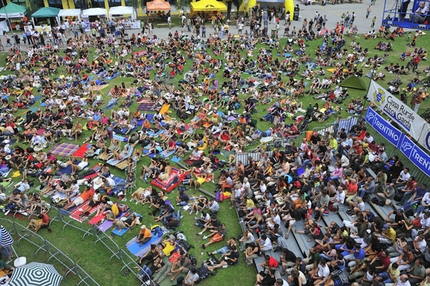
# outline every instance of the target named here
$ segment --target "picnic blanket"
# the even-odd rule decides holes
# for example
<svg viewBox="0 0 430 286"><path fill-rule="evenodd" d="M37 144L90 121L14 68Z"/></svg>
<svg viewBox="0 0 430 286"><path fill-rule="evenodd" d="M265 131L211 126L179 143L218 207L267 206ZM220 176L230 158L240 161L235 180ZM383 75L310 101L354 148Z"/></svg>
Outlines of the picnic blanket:
<svg viewBox="0 0 430 286"><path fill-rule="evenodd" d="M105 220L104 222L100 224L97 228L102 232L104 233L110 228L113 226L113 221L109 220Z"/></svg>
<svg viewBox="0 0 430 286"><path fill-rule="evenodd" d="M97 90L101 90L108 86L108 84L104 84L106 85L95 85L90 87L92 88L90 88L92 91Z"/></svg>
<svg viewBox="0 0 430 286"><path fill-rule="evenodd" d="M62 174L66 174L70 175L72 172L72 166L70 165L69 164L66 168L62 168L55 173L56 176L61 176Z"/></svg>
<svg viewBox="0 0 430 286"><path fill-rule="evenodd" d="M82 223L84 221L85 217L81 216L83 214L83 210L87 208L89 205L90 200L86 201L86 202L79 206L79 208L74 209L70 215L70 218ZM92 214L95 212L99 209L100 205L98 205L93 207L88 211L90 216Z"/></svg>
<svg viewBox="0 0 430 286"><path fill-rule="evenodd" d="M116 228L111 231L112 234L119 236L122 236L131 228L127 227L122 229ZM122 217L121 220L125 220L129 218L131 215L136 214L136 215L139 219L139 221L142 221L142 215L141 215L137 213L133 212L127 216Z"/></svg>
<svg viewBox="0 0 430 286"><path fill-rule="evenodd" d="M120 237L124 235L130 228L127 227L122 229L115 228L115 229L111 231L111 233L117 236L121 236Z"/></svg>
<svg viewBox="0 0 430 286"><path fill-rule="evenodd" d="M102 215L97 215L92 218L92 219L88 221L88 224L95 225L102 221L104 219L105 215L101 214Z"/></svg>
<svg viewBox="0 0 430 286"><path fill-rule="evenodd" d="M141 103L140 103L137 109L137 110L142 111L152 111L155 105L155 103L153 102L143 102Z"/></svg>
<svg viewBox="0 0 430 286"><path fill-rule="evenodd" d="M170 107L170 104L164 104L161 109L160 108L159 114L166 114L168 111Z"/></svg>
<svg viewBox="0 0 430 286"><path fill-rule="evenodd" d="M157 178L152 181L151 180L151 185L158 187L165 191L169 193L183 181L187 174L188 173L179 174L179 170L176 168L172 168L172 170L169 176L170 177L165 180L161 180L160 178Z"/></svg>
<svg viewBox="0 0 430 286"><path fill-rule="evenodd" d="M60 156L67 157L71 156L79 149L79 145L74 144L70 143L59 143L52 148L50 152L55 155Z"/></svg>
<svg viewBox="0 0 430 286"><path fill-rule="evenodd" d="M91 147L91 144L85 143L87 144L85 144L75 151L75 153L73 153L73 157L85 158L84 157L84 155L87 150Z"/></svg>
<svg viewBox="0 0 430 286"><path fill-rule="evenodd" d="M113 139L119 140L121 142L126 142L128 141L127 137L116 134L114 134L113 137Z"/></svg>
<svg viewBox="0 0 430 286"><path fill-rule="evenodd" d="M166 228L162 227L161 228L161 232L155 232L153 229L152 234L152 238L146 243L141 245L141 244L136 242L137 238L137 236L130 240L126 245L127 249L134 255L138 257L142 256L148 252L150 248L151 244L157 244L161 242L162 240L163 235L169 232Z"/></svg>

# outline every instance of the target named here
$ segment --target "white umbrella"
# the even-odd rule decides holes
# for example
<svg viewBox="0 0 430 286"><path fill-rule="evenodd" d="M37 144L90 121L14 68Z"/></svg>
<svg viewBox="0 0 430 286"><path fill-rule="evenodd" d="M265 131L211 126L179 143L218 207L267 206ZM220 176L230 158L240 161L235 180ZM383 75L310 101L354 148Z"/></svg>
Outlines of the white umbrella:
<svg viewBox="0 0 430 286"><path fill-rule="evenodd" d="M36 262L31 262L31 263L18 267L14 270L11 278L9 282L9 286L57 286L61 284L62 277L53 266L54 265Z"/></svg>

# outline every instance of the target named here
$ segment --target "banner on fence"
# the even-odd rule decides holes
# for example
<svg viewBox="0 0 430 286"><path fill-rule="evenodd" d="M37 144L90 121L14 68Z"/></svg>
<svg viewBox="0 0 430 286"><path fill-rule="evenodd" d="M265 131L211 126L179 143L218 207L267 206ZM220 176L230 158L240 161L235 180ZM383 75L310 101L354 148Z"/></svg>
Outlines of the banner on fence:
<svg viewBox="0 0 430 286"><path fill-rule="evenodd" d="M368 123L370 125L387 140L396 147L415 165L423 172L430 177L430 156L424 151L419 147L403 133L399 130L394 127L386 120L381 116L374 111L370 106L367 111L365 119Z"/></svg>
<svg viewBox="0 0 430 286"><path fill-rule="evenodd" d="M392 119L397 123L409 134L426 149L430 150L430 141L427 139L430 135L430 125L421 117L408 106L378 84L372 80L367 94L367 98Z"/></svg>

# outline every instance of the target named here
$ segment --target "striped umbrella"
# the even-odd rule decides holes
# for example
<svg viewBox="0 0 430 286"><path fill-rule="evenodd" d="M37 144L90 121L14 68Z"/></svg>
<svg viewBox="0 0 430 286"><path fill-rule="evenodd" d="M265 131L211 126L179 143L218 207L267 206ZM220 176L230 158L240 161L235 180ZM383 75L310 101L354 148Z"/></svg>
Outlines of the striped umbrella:
<svg viewBox="0 0 430 286"><path fill-rule="evenodd" d="M1 225L0 228L0 237L1 235L0 245L1 247L5 247L12 246L14 242L14 241L12 237L9 232L5 229L5 227Z"/></svg>
<svg viewBox="0 0 430 286"><path fill-rule="evenodd" d="M9 286L56 286L61 284L62 277L56 270L53 265L36 262L31 262L31 263L18 267L14 270L11 278L9 282Z"/></svg>

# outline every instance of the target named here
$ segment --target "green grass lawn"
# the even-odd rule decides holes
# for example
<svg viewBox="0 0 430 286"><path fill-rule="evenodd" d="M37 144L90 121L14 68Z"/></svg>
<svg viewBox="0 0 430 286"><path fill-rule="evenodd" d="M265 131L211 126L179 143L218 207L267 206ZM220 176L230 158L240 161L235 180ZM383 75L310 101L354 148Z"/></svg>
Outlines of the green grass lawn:
<svg viewBox="0 0 430 286"><path fill-rule="evenodd" d="M88 237L82 240L82 232L69 227L62 231L62 223L54 222L52 234L42 230L39 234L49 240L88 272L101 285L140 285L133 275L125 276L118 271L122 266L117 259L108 260L111 254L102 244L93 244L94 237ZM241 254L239 265L225 269L221 269L216 276L205 280L200 284L205 286L214 285L252 285L255 281L255 272L253 267L246 268L242 260L244 255ZM199 265L207 257L201 248L202 241L200 236L195 235L199 230L194 224L194 216L184 212L184 218L181 223L181 228L190 243L195 246L190 252L197 257ZM225 223L228 231L227 236L238 236L241 232L234 209L230 210L228 201L222 203L219 215L221 222ZM404 51L413 52L413 48L407 46L407 37L397 38L393 43L394 51L389 53L386 64L398 62L400 54ZM361 36L353 39L369 50L369 56L385 54L374 49L377 43L383 39L364 40ZM156 224L152 216L147 215L149 210L147 206L135 205L134 202L129 202L131 209L143 215L143 222L147 225ZM24 243L16 247L18 253L26 255L31 262L32 259L43 261L44 255L42 254L35 257L30 246ZM341 105L342 109L339 115L343 117L349 116L345 110L351 99L365 96L367 92L349 89L350 97ZM115 237L114 241L121 247L125 248L125 243L136 235L138 229L127 232L123 237ZM134 78L119 77L111 81L109 88L103 89L106 94L110 87L123 82L129 87ZM307 42L309 53L313 56L316 48L323 42L319 39L314 41ZM258 112L254 115L256 119L264 115L270 105L259 103L257 107ZM429 47L430 42L429 37L423 36L418 38L417 46ZM336 117L332 116L324 123L313 122L309 125L310 129L334 122ZM143 157L138 164L137 173L141 173L141 166L150 164L148 157ZM300 99L305 106L316 101L312 96L306 96ZM258 129L265 130L270 127L270 123L257 120ZM386 73L386 79L379 84L387 88L387 82L393 79L396 75ZM111 166L111 172L115 175L125 177L125 173ZM64 279L64 285L76 285L76 279ZM215 184L207 183L202 187L210 191L215 190ZM211 251L223 246L223 242L208 247L207 251ZM427 109L430 105L428 99L421 104L420 111ZM415 75L411 74L403 77L404 86ZM167 195L172 202L178 194L176 190ZM225 81L220 72L214 77L219 80L221 85ZM92 134L86 130L80 139L81 142ZM144 187L148 185L137 178L137 187ZM427 66L426 62L422 61L419 68L421 71ZM0 65L4 65L5 58L4 53L0 58ZM26 148L28 145L17 141L16 145ZM134 103L129 110L135 111L138 105ZM98 160L90 160L91 166L99 162ZM167 278L162 285L171 285ZM352 39L347 37L347 48ZM22 115L25 110L21 110L15 115ZM200 195L189 190L190 195ZM171 82L178 82L180 75ZM110 99L105 95L104 104ZM27 221L16 220L25 225ZM190 67L189 60L184 70ZM368 79L364 77L365 83L369 83ZM368 68L364 68L365 73L369 72ZM121 99L115 108L121 105ZM216 181L219 172L215 172ZM286 41L281 40L281 47ZM266 47L260 44L258 48ZM15 182L21 179L15 177ZM422 72L420 78L425 77ZM293 123L293 119L286 122ZM253 143L249 148L257 145ZM228 160L221 155L221 159ZM84 222L83 227L88 228ZM53 210L51 216L55 215ZM40 105L40 101L35 104ZM68 142L65 138L63 141ZM90 57L91 60L94 53Z"/></svg>

